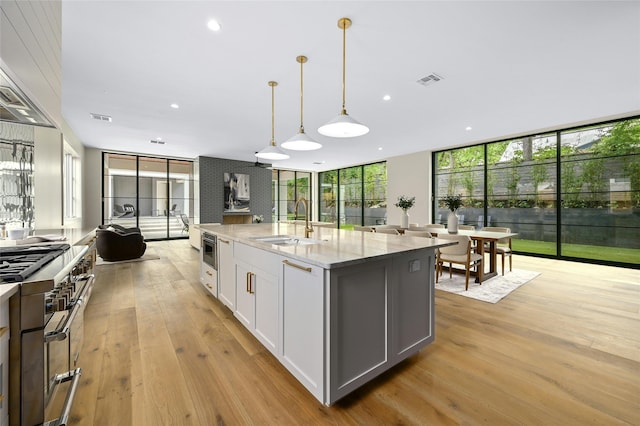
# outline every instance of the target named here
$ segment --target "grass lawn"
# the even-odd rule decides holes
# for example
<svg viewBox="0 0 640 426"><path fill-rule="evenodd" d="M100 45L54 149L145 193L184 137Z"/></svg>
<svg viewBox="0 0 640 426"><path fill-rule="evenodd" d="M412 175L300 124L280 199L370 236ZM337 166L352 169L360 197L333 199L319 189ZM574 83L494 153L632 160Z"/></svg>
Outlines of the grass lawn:
<svg viewBox="0 0 640 426"><path fill-rule="evenodd" d="M562 255L564 256L626 263L640 264L640 249L620 248L615 247L575 244L564 243L562 246ZM535 254L556 255L556 243L530 240L512 239L512 250Z"/></svg>

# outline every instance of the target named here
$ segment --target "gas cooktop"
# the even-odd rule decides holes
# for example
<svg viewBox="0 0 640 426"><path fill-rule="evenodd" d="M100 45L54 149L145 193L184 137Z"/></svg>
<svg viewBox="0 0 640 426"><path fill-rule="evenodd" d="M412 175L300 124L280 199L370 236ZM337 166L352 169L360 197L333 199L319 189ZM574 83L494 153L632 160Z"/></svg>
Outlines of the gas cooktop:
<svg viewBox="0 0 640 426"><path fill-rule="evenodd" d="M24 246L0 247L0 283L10 283L21 282L70 248L70 244L48 244L50 245Z"/></svg>

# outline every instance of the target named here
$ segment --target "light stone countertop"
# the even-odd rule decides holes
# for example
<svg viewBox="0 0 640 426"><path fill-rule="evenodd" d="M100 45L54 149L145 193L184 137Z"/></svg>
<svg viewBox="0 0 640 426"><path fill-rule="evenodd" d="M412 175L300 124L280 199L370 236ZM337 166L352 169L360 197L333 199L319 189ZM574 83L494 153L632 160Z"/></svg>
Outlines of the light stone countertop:
<svg viewBox="0 0 640 426"><path fill-rule="evenodd" d="M18 283L4 283L0 285L0 303L4 302L10 298L11 296L17 292L20 284Z"/></svg>
<svg viewBox="0 0 640 426"><path fill-rule="evenodd" d="M379 234L368 232L334 229L330 228L316 227L309 238L323 241L317 244L290 246L280 246L256 240L255 237L264 237L274 235L284 235L304 238L304 225L277 223L270 224L200 225L201 231L211 233L221 237L236 241L252 246L328 269L366 262L376 258L390 257L405 252L424 249L431 249L456 244L453 242L421 237L410 237L402 235Z"/></svg>

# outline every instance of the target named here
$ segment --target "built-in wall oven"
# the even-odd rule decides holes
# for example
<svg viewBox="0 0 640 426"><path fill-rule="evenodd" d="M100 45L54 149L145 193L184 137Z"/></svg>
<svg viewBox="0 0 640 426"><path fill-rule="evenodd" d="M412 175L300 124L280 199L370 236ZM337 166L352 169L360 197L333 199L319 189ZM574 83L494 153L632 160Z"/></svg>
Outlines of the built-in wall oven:
<svg viewBox="0 0 640 426"><path fill-rule="evenodd" d="M214 297L218 297L218 287L217 274L218 264L217 243L217 239L216 235L203 232L201 239L201 257L200 280L203 285Z"/></svg>

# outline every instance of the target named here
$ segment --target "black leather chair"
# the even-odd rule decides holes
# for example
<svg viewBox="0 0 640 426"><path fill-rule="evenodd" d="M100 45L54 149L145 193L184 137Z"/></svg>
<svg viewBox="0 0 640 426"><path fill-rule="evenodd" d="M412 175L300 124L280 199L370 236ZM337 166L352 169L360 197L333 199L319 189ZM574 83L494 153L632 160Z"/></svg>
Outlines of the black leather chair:
<svg viewBox="0 0 640 426"><path fill-rule="evenodd" d="M103 225L99 225L97 229L106 229L110 228L110 227L119 232L124 233L130 233L134 232L141 233L141 232L140 228L136 227L125 227L121 225L112 223L112 224Z"/></svg>
<svg viewBox="0 0 640 426"><path fill-rule="evenodd" d="M141 233L133 231L132 232L120 231L112 227L102 229L96 229L96 246L98 254L104 261L118 261L135 259L140 257L146 252L146 244Z"/></svg>

